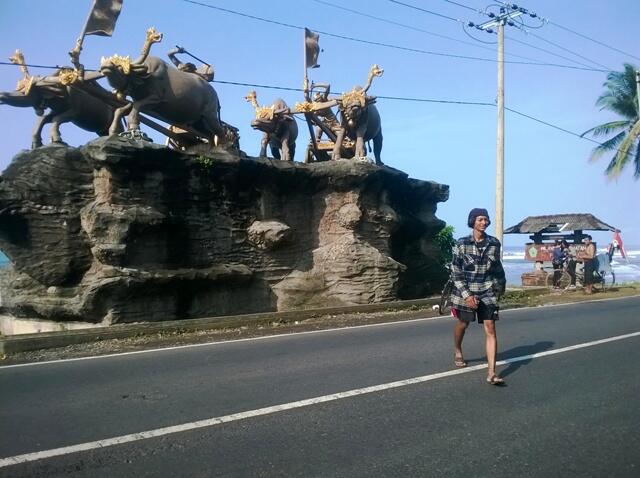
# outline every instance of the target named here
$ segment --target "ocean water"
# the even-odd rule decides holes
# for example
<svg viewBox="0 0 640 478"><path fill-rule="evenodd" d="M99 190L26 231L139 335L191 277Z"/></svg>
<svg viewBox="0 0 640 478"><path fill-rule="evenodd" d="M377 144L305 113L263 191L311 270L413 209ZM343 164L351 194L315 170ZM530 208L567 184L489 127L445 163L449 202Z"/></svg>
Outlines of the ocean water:
<svg viewBox="0 0 640 478"><path fill-rule="evenodd" d="M616 283L620 284L629 282L640 281L640 246L625 246L626 254L626 260L617 251L612 258L611 265L616 277ZM503 263L508 285L513 285L517 286L521 285L521 274L525 272L532 272L534 268L534 263L524 260L525 255L524 246L512 246L504 248L503 257ZM606 248L598 249L598 253L606 252Z"/></svg>
<svg viewBox="0 0 640 478"><path fill-rule="evenodd" d="M525 259L524 246L512 246L504 248L503 259L503 264L505 271L508 285L512 285L517 286L521 285L521 273L533 271L534 263L523 260ZM628 282L640 281L640 246L635 247L628 247L626 259L622 258L619 253L614 254L613 259L611 264L616 276L616 283L622 284ZM0 267L6 267L9 263L8 258L0 251ZM606 248L597 252L606 252Z"/></svg>

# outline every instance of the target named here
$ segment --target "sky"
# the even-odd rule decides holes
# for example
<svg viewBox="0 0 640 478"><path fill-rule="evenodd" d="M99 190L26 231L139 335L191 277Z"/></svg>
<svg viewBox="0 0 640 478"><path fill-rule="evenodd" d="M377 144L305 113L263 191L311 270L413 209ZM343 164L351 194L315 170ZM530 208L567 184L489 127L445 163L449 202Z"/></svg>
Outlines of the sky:
<svg viewBox="0 0 640 478"><path fill-rule="evenodd" d="M205 0L201 3L241 13L230 13L181 0L125 0L113 37L86 36L81 59L86 68L97 68L101 57L116 54L138 57L147 27L153 26L165 36L161 43L153 45L151 54L165 58L168 50L178 44L213 65L223 120L239 128L241 149L253 157L259 153L260 134L249 127L255 111L243 98L253 88L261 104L268 104L280 96L291 106L302 99L302 92L234 85L228 82L301 88L304 71L302 26L320 32L320 68L309 70L309 80L331 83L333 92L345 92L364 82L373 63L385 69L383 76L375 79L369 93L376 96L495 104L497 83L496 35L476 31L465 33L461 22L481 23L489 18L480 12L497 10L481 0L458 0L469 9L444 0L402 0L436 14L428 14L388 0L325 0ZM554 23L543 23L526 16L527 32L506 26L505 60L519 63L505 63L505 106L577 134L617 117L595 106L608 70L621 70L624 62L640 65L640 50L635 40L640 4L637 0L581 0L529 0L518 4ZM588 157L595 144L508 111L505 115L504 229L533 214L590 213L621 230L625 244L640 245L640 184L628 167L616 181L605 177L606 158L590 164ZM466 216L472 207L485 207L495 216L496 166L496 107L379 98L377 104L383 121L383 162L416 178L450 185L450 199L438 206L437 216L455 227L455 236L467 235ZM0 61L6 61L16 48L21 49L28 63L39 65L64 65L89 12L92 0L23 0L19 2L0 0ZM33 109L0 106L0 170L4 170L18 151L31 147L31 131L36 119ZM69 145L79 146L96 137L68 123L62 127L62 136ZM21 75L17 67L0 65L0 90L12 91ZM301 162L309 137L301 122L295 159ZM520 246L530 239L525 235L505 235L505 246ZM626 52L620 53L555 26L565 27ZM601 247L610 241L612 233L592 233ZM52 70L31 67L31 74L45 75ZM521 63L552 63L576 68L533 65ZM355 41L333 35L396 46L400 48ZM146 132L159 143L164 137L150 130ZM282 25L256 20L249 15L287 24ZM345 11L327 3L354 10ZM48 128L42 138L48 143Z"/></svg>

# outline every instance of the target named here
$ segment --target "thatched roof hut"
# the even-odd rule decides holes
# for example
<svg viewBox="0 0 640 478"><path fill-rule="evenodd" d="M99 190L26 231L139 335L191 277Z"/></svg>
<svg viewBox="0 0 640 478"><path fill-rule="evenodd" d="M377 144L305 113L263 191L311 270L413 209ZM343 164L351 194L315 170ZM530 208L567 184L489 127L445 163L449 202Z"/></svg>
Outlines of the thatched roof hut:
<svg viewBox="0 0 640 478"><path fill-rule="evenodd" d="M530 216L513 226L508 228L503 232L506 234L525 234L527 233L537 235L545 234L572 233L576 231L594 230L599 231L615 231L616 228L600 220L591 214L579 213L574 214L562 214L538 216Z"/></svg>

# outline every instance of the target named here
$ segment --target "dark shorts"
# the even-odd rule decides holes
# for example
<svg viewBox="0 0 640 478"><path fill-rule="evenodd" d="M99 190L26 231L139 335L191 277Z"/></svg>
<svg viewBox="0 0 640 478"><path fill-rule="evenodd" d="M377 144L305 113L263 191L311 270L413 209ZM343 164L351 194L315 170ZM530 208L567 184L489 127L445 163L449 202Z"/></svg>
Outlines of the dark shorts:
<svg viewBox="0 0 640 478"><path fill-rule="evenodd" d="M471 322L477 320L480 325L485 320L499 320L498 308L495 306L486 305L481 301L477 310L473 311L467 311L453 308L451 311L452 312L452 316L462 321Z"/></svg>
<svg viewBox="0 0 640 478"><path fill-rule="evenodd" d="M595 282L594 278L594 274L596 266L596 261L593 259L589 260L584 260L584 284L587 285L592 284Z"/></svg>

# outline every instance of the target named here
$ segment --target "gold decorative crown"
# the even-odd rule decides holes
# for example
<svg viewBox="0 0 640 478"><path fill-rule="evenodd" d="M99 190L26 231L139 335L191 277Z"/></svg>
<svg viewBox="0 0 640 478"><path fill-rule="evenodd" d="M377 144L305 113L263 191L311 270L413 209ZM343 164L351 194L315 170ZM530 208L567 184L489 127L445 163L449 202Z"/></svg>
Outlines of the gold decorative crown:
<svg viewBox="0 0 640 478"><path fill-rule="evenodd" d="M130 73L131 65L131 61L130 56L123 57L116 54L110 57L101 57L101 66L105 66L111 64L115 66L120 68L123 72L123 73L128 75Z"/></svg>
<svg viewBox="0 0 640 478"><path fill-rule="evenodd" d="M275 109L273 105L272 105L268 107L256 107L256 111L255 115L257 120L271 121L273 118Z"/></svg>
<svg viewBox="0 0 640 478"><path fill-rule="evenodd" d="M296 112L305 113L309 113L314 111L314 103L312 102L306 102L306 101L302 103L296 102L295 106L295 110Z"/></svg>
<svg viewBox="0 0 640 478"><path fill-rule="evenodd" d="M74 69L65 68L61 69L58 75L62 85L70 85L76 82L79 78L79 72Z"/></svg>
<svg viewBox="0 0 640 478"><path fill-rule="evenodd" d="M366 104L366 95L364 89L355 88L350 91L341 95L341 100L344 105L344 103L348 104L356 102L360 104L363 108Z"/></svg>

